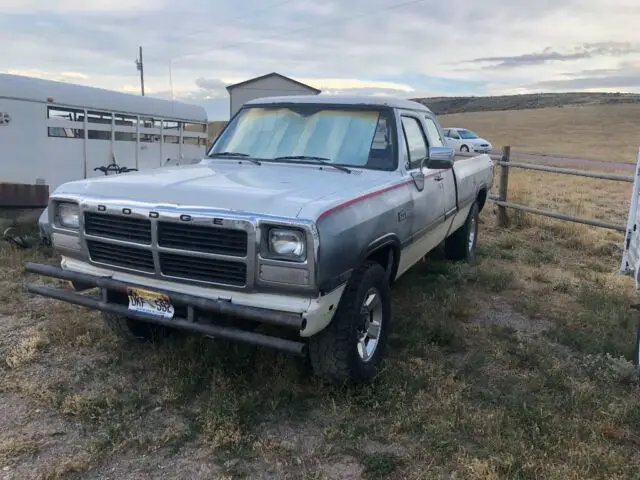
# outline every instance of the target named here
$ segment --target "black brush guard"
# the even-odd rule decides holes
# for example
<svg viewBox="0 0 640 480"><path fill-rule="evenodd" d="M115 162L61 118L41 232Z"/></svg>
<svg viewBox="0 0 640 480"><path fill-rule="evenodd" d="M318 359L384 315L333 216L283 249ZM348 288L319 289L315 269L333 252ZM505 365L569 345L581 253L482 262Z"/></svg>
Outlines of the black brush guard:
<svg viewBox="0 0 640 480"><path fill-rule="evenodd" d="M306 320L297 314L232 304L227 301L210 299L169 291L152 288L153 291L167 296L174 305L185 306L187 311L187 318L177 317L167 319L150 314L129 311L126 306L108 301L106 291L126 292L128 288L137 288L149 290L147 286L132 284L115 280L109 277L103 277L69 271L56 267L28 262L24 265L26 272L69 281L88 289L97 288L101 289L102 294L100 298L62 289L42 285L28 284L26 289L31 293L102 311L123 315L135 319L228 340L271 348L288 353L302 356L306 354L306 343L295 341L231 327L199 322L195 320L194 310L215 314L236 317L298 332L306 327Z"/></svg>

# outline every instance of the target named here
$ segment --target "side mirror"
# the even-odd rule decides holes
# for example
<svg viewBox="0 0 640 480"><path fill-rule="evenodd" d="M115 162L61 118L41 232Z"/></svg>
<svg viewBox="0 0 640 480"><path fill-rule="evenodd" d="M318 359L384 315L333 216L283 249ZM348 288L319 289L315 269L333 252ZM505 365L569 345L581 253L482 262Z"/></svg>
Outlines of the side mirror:
<svg viewBox="0 0 640 480"><path fill-rule="evenodd" d="M430 147L429 154L429 158L426 163L426 167L432 169L447 169L452 168L455 160L455 156L453 148L446 146L442 147Z"/></svg>

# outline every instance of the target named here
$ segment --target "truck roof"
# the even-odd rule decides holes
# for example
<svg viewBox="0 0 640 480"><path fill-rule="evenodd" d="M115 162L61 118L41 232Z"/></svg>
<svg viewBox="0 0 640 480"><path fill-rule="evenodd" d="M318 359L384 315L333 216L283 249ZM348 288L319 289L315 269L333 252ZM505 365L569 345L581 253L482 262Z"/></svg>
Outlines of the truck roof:
<svg viewBox="0 0 640 480"><path fill-rule="evenodd" d="M198 122L207 122L207 115L205 110L200 106L168 100L119 92L105 89L24 76L7 74L0 74L0 97L38 102L71 107L85 108L143 115L154 117L168 118Z"/></svg>
<svg viewBox="0 0 640 480"><path fill-rule="evenodd" d="M250 106L273 104L308 104L353 105L382 106L405 109L422 111L432 113L430 109L424 105L418 102L389 96L357 96L335 95L294 95L290 96L263 97L251 100L244 104Z"/></svg>

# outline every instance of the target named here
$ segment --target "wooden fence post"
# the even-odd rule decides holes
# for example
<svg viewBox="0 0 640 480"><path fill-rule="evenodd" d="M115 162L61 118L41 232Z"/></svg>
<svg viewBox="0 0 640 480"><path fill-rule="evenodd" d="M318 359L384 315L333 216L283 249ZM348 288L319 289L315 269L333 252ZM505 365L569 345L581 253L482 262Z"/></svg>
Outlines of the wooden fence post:
<svg viewBox="0 0 640 480"><path fill-rule="evenodd" d="M499 200L506 203L508 199L508 189L509 167L508 165L500 164ZM498 205L497 218L498 227L508 227L509 221L506 207L504 206ZM502 150L501 162L509 163L510 159L510 146L504 146Z"/></svg>

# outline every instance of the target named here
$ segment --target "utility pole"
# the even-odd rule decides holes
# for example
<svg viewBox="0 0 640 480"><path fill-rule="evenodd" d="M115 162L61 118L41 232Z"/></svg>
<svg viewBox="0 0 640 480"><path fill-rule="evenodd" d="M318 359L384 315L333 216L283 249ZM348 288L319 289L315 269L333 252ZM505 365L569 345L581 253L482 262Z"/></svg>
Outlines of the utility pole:
<svg viewBox="0 0 640 480"><path fill-rule="evenodd" d="M135 60L136 66L138 71L140 71L141 91L143 97L144 95L144 76L143 59L142 46L140 46L139 49L139 58Z"/></svg>

